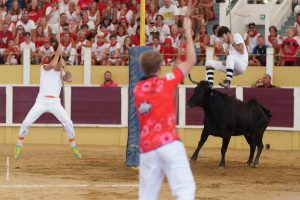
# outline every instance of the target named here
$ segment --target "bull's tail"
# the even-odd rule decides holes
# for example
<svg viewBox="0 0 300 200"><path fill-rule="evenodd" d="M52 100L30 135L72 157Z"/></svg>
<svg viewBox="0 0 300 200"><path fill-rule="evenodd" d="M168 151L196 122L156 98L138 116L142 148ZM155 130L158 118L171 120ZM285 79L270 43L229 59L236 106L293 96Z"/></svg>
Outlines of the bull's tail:
<svg viewBox="0 0 300 200"><path fill-rule="evenodd" d="M263 110L267 117L270 118L272 117L272 114L270 110L258 102L256 98L252 98L246 103L249 105L253 105L255 104L260 106Z"/></svg>

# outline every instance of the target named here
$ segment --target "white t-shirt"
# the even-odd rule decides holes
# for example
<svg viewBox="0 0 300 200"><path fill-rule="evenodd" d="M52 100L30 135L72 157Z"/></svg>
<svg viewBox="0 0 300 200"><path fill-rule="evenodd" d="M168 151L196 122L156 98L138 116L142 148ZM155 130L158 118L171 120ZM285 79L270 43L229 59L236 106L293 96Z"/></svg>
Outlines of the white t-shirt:
<svg viewBox="0 0 300 200"><path fill-rule="evenodd" d="M27 24L25 24L21 21L18 21L16 25L17 28L20 24L21 25L24 27L26 33L27 32L31 33L31 30L36 28L35 24L33 20L28 20Z"/></svg>
<svg viewBox="0 0 300 200"><path fill-rule="evenodd" d="M56 71L53 69L46 71L42 64L41 68L40 79L40 85L38 97L42 97L50 95L55 97L59 98L61 90L62 84L62 82L61 71Z"/></svg>
<svg viewBox="0 0 300 200"><path fill-rule="evenodd" d="M186 6L182 7L179 7L178 9L179 15L186 16L188 12L188 7Z"/></svg>
<svg viewBox="0 0 300 200"><path fill-rule="evenodd" d="M116 45L112 46L111 45L110 43L108 46L109 55L112 56L116 53L117 49L120 49L121 47L120 43L118 42L117 41Z"/></svg>
<svg viewBox="0 0 300 200"><path fill-rule="evenodd" d="M253 51L254 47L258 44L257 39L260 34L258 33L257 35L253 37L249 37L249 44L247 46L248 52L250 55ZM248 35L247 31L244 35L244 40L246 40Z"/></svg>
<svg viewBox="0 0 300 200"><path fill-rule="evenodd" d="M133 12L130 10L129 9L125 16L122 16L120 11L118 11L117 15L117 19L120 20L122 19L120 18L126 18L127 23L131 23L133 15Z"/></svg>
<svg viewBox="0 0 300 200"><path fill-rule="evenodd" d="M57 23L53 25L52 28L52 34L55 34L58 39L59 33L62 33L63 31L63 27L58 24L60 23Z"/></svg>
<svg viewBox="0 0 300 200"><path fill-rule="evenodd" d="M163 25L162 27L156 26L160 33L160 36L162 36L166 38L169 34L170 36L170 29L168 25L164 24Z"/></svg>
<svg viewBox="0 0 300 200"><path fill-rule="evenodd" d="M87 22L88 28L88 30L92 30L95 29L95 25L94 22L90 21ZM79 28L81 27L82 23L80 23Z"/></svg>
<svg viewBox="0 0 300 200"><path fill-rule="evenodd" d="M54 50L52 46L50 46L47 50L44 46L40 46L42 47L39 47L39 51L45 55L46 56L48 56L52 54L53 52L54 54Z"/></svg>
<svg viewBox="0 0 300 200"><path fill-rule="evenodd" d="M232 55L241 59L247 63L248 63L248 54L246 46L242 37L239 33L236 33L233 35L234 43L237 44L243 43L244 47L244 54L240 54L230 43L229 54L230 55ZM223 46L224 52L228 47L228 43L224 43Z"/></svg>
<svg viewBox="0 0 300 200"><path fill-rule="evenodd" d="M69 5L70 1L68 4L65 4L63 0L62 0L59 5L60 11L60 13L67 13L69 10Z"/></svg>
<svg viewBox="0 0 300 200"><path fill-rule="evenodd" d="M164 18L164 23L168 25L176 24L175 23L175 18L178 14L179 16L178 9L175 5L170 5L169 9L164 6L160 8L158 14L163 16Z"/></svg>
<svg viewBox="0 0 300 200"><path fill-rule="evenodd" d="M105 43L101 46L98 45L96 41L95 43L92 44L92 52L95 53L97 59L100 60L102 59L102 53L106 48L107 50L108 45L109 44Z"/></svg>
<svg viewBox="0 0 300 200"><path fill-rule="evenodd" d="M121 47L124 43L125 38L129 35L119 36L117 34L117 39L118 43L120 43Z"/></svg>
<svg viewBox="0 0 300 200"><path fill-rule="evenodd" d="M24 51L24 48L27 46L29 46L31 50L31 52L36 52L36 48L35 43L31 42L29 43L31 44L26 44L26 42L22 42L20 45L20 51Z"/></svg>
<svg viewBox="0 0 300 200"><path fill-rule="evenodd" d="M52 25L57 23L59 20L59 10L57 9L56 11L52 12L48 21L48 24ZM50 5L49 7L47 7L45 14L46 15L47 15L51 12L52 8Z"/></svg>

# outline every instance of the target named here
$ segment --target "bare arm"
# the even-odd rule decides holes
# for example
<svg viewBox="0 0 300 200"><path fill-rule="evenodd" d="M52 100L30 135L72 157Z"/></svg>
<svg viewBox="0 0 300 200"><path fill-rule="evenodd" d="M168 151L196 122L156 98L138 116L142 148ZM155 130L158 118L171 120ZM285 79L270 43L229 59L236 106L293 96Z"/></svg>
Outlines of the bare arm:
<svg viewBox="0 0 300 200"><path fill-rule="evenodd" d="M58 61L60 56L61 56L62 51L60 47L58 47L54 57L48 65L45 65L43 66L46 71L53 69L57 71L58 71L62 70L60 69Z"/></svg>
<svg viewBox="0 0 300 200"><path fill-rule="evenodd" d="M187 46L186 51L186 61L182 62L178 65L178 67L182 72L184 75L188 73L191 68L192 68L196 61L196 57L194 45L193 39L191 34L192 30L192 26L191 21L188 17L185 17L184 20L183 27L185 31L186 35Z"/></svg>

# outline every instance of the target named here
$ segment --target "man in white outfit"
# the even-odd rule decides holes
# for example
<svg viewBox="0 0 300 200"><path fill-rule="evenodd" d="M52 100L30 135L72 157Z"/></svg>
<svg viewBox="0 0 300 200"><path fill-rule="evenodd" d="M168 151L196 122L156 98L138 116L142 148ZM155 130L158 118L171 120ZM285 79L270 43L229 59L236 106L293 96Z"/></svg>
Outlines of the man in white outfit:
<svg viewBox="0 0 300 200"><path fill-rule="evenodd" d="M40 82L40 86L39 93L37 97L34 105L29 112L23 122L20 128L18 135L18 140L15 149L15 159L19 158L21 153L24 137L28 132L29 127L44 113L47 112L52 113L63 125L67 135L69 142L69 148L76 158L81 158L81 155L75 142L75 133L73 128L73 124L70 118L62 106L59 98L63 81L70 82L72 81L71 73L69 71L65 66L65 64L61 56L62 51L60 47L59 47L56 52L49 64L43 65L41 67Z"/></svg>
<svg viewBox="0 0 300 200"><path fill-rule="evenodd" d="M222 26L218 31L218 36L224 41L223 45L224 51L227 57L226 60L226 64L221 61L207 60L205 65L206 67L206 79L213 87L214 79L214 69L225 72L227 78L218 84L225 88L229 88L232 80L233 76L241 74L245 72L248 65L248 54L246 46L242 37L238 32L232 35L230 30L228 27Z"/></svg>

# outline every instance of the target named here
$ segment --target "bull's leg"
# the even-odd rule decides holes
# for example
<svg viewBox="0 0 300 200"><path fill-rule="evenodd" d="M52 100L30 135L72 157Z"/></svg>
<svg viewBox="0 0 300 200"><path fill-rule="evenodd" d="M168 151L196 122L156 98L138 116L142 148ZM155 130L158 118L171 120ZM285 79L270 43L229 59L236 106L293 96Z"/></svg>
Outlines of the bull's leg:
<svg viewBox="0 0 300 200"><path fill-rule="evenodd" d="M264 147L262 140L262 136L258 136L260 137L257 139L257 154L254 161L253 166L254 167L258 167L259 161L260 156L262 151Z"/></svg>
<svg viewBox="0 0 300 200"><path fill-rule="evenodd" d="M251 135L245 135L246 140L250 147L250 153L248 161L245 163L247 166L251 166L253 162L253 159L256 147L256 142L254 139L253 140Z"/></svg>
<svg viewBox="0 0 300 200"><path fill-rule="evenodd" d="M209 135L209 133L207 129L207 128L204 127L203 131L202 132L200 142L199 140L198 145L196 149L191 158L192 161L196 161L200 150L206 141Z"/></svg>
<svg viewBox="0 0 300 200"><path fill-rule="evenodd" d="M225 137L224 136L221 150L221 154L222 156L221 161L219 166L222 168L225 168L225 156L230 140L231 137L229 136L230 137Z"/></svg>

